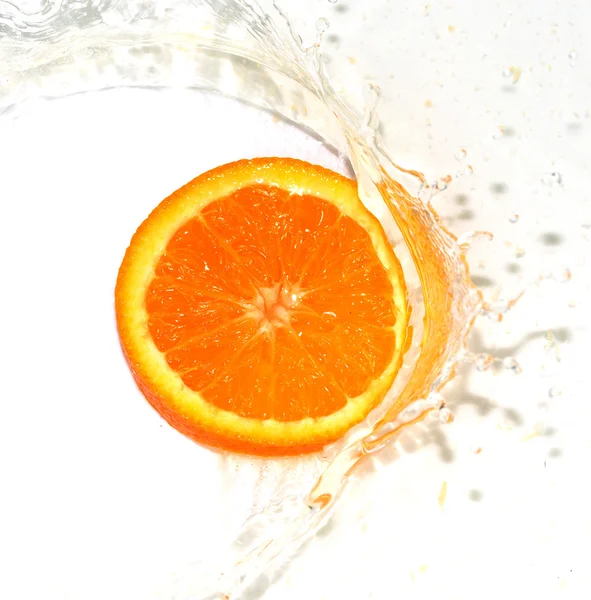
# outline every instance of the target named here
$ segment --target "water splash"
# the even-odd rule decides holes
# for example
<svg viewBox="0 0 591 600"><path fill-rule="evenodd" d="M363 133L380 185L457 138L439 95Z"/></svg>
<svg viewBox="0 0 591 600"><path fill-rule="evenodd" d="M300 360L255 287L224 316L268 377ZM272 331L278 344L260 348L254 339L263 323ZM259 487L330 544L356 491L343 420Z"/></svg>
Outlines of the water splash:
<svg viewBox="0 0 591 600"><path fill-rule="evenodd" d="M386 445L402 431L433 412L445 423L452 418L441 391L454 376L458 363L464 361L466 336L480 311L499 316L513 305L494 306L484 303L480 292L471 282L465 255L476 236L491 234L477 232L459 240L443 226L430 201L454 181L449 174L428 185L424 175L397 165L386 150L379 131L379 87L366 86L363 107L350 106L332 87L321 50L323 36L330 24L323 17L316 22L315 43L306 46L276 2L241 0L208 0L180 3L170 10L156 0L129 2L125 0L45 1L37 12L26 14L10 3L0 0L0 111L18 110L19 104L34 97L60 97L72 93L123 85L198 87L218 91L276 113L314 131L349 157L357 176L360 198L380 218L402 264L412 309L408 348L396 382L383 403L341 440L312 460L313 483L299 477L292 487L277 472L273 477L266 462L257 486L273 489L266 503L255 505L232 545L217 560L196 564L176 584L178 598L222 597L231 590L235 598L265 572L271 573L327 521L357 464ZM471 166L465 166L456 177L471 174ZM192 592L183 591L190 582ZM516 364L505 366L515 372Z"/></svg>

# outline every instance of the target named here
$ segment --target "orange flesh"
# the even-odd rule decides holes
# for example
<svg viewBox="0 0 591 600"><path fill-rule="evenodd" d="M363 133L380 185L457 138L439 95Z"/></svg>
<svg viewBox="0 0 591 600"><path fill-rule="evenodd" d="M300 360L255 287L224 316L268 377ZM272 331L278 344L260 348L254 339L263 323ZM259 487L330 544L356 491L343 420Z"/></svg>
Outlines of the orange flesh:
<svg viewBox="0 0 591 600"><path fill-rule="evenodd" d="M175 232L159 260L145 297L149 333L171 367L189 388L199 393L206 402L244 417L290 421L329 415L343 408L349 399L361 395L392 361L395 348L393 287L386 270L378 258L366 230L327 201L310 195L296 196L279 187L257 183L210 203Z"/></svg>

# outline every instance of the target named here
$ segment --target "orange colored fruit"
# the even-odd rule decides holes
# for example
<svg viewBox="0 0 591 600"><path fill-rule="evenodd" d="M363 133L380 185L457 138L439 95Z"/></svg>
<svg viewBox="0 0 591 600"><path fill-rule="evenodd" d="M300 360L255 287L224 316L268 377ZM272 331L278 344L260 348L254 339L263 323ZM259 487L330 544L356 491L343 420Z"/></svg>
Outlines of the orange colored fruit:
<svg viewBox="0 0 591 600"><path fill-rule="evenodd" d="M261 455L297 454L316 450L342 436L382 400L392 384L402 360L409 314L401 268L378 220L360 203L355 182L318 166L292 159L264 158L227 164L201 175L165 199L142 224L133 237L120 268L116 289L117 323L123 350L139 388L155 409L175 428L198 442L223 449Z"/></svg>

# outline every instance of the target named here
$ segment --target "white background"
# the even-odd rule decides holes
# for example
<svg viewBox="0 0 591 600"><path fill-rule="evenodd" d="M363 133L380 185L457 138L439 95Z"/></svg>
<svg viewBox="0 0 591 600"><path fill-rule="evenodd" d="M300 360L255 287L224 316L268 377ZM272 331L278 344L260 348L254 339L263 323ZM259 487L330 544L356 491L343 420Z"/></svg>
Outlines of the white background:
<svg viewBox="0 0 591 600"><path fill-rule="evenodd" d="M425 171L431 180L472 167L475 174L457 179L435 203L456 233L485 228L495 234L494 242L478 242L470 254L473 271L488 297L508 298L528 286L527 294L501 323L480 320L471 343L474 351L518 359L523 371L519 376L497 367L482 373L469 368L447 393L455 418L453 425L420 427L369 465L327 528L294 561L270 590L255 594L268 600L417 599L469 600L502 597L585 598L591 591L587 565L591 550L590 494L586 484L591 443L586 351L589 340L589 274L591 122L591 22L585 2L489 2L375 3L340 2L283 3L313 39L315 14L331 21L324 42L337 88L354 97L366 81L381 85L383 132L397 162ZM219 464L161 423L138 395L118 352L110 310L113 275L133 229L160 199L202 170L236 158L266 154L297 155L338 168L338 160L316 143L261 116L256 118L184 93L156 95L136 90L42 105L1 132L0 148L2 291L3 388L0 421L0 596L17 600L38 597L77 600L151 598L171 571L194 555L195 540L217 535L209 514L220 505L215 489ZM573 277L565 284L550 279L531 286L544 273L561 279L566 268Z"/></svg>

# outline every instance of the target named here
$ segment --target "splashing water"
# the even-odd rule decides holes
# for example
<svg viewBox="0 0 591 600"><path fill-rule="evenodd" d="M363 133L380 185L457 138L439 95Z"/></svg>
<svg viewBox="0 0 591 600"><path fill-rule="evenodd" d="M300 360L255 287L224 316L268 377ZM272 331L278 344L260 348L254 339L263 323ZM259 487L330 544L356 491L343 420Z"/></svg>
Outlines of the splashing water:
<svg viewBox="0 0 591 600"><path fill-rule="evenodd" d="M292 463L267 461L261 463L260 478L277 482L268 498L255 500L251 514L231 547L206 562L190 566L176 581L176 598L221 598L230 591L237 597L264 573L271 573L328 520L355 467L366 457L384 447L404 429L435 411L444 423L453 419L440 391L454 376L458 363L466 361L465 340L479 312L499 315L515 302L486 306L478 289L471 283L465 256L474 237L491 234L477 232L458 240L444 227L431 206L433 196L447 187L452 180L449 175L429 185L421 173L403 169L390 158L378 130L379 87L369 85L364 91L365 106L360 110L347 104L332 88L321 52L322 36L330 27L325 17L315 21L315 42L307 46L275 3L235 0L183 3L170 10L157 0L139 2L92 0L86 2L46 1L38 12L25 14L9 3L0 1L0 112L18 111L21 101L39 96L60 97L77 92L120 86L198 87L219 92L272 111L315 132L349 158L357 178L361 200L380 218L402 264L412 310L410 344L401 370L385 401L343 439L318 456ZM479 371L489 368L496 359L481 354L473 359ZM511 359L505 359L504 368L517 373L521 367ZM549 175L547 185L561 184L556 174ZM463 163L468 153L462 149L456 158ZM286 468L297 471L297 476L284 477ZM466 166L457 176L471 173L471 166Z"/></svg>

